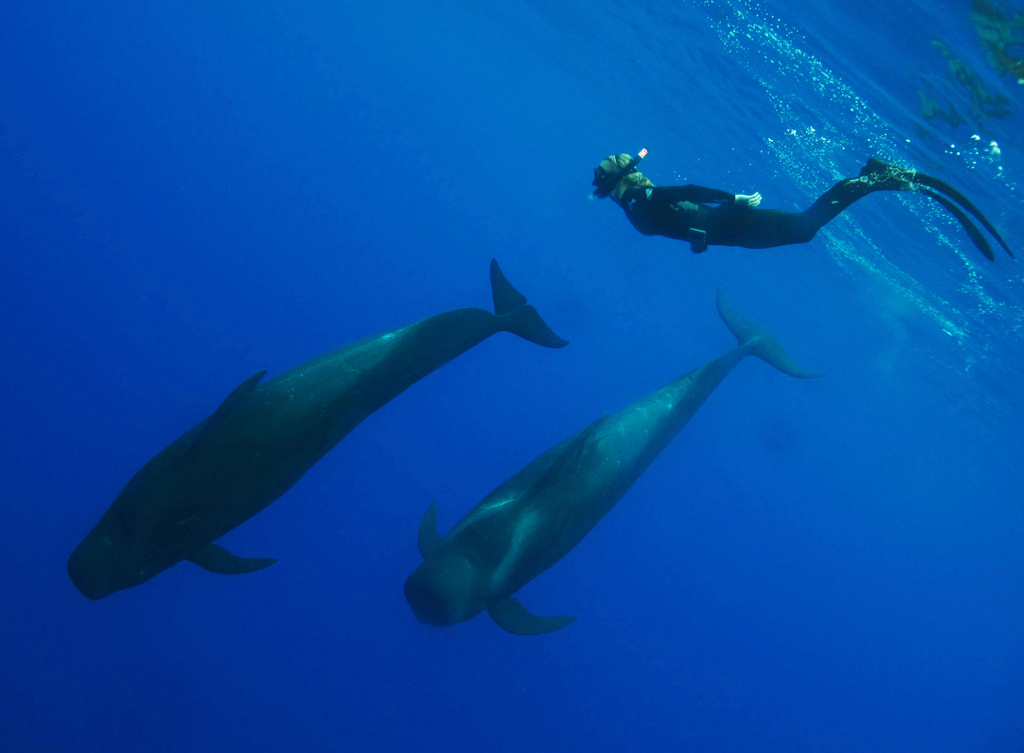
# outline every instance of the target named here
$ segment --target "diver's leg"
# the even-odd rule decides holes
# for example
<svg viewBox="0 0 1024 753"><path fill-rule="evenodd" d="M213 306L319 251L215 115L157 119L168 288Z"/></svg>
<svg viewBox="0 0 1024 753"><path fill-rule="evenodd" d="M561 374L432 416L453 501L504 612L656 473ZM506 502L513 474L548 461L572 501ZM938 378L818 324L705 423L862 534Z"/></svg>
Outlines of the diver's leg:
<svg viewBox="0 0 1024 753"><path fill-rule="evenodd" d="M919 191L937 200L958 219L978 248L991 260L992 255L987 243L963 212L949 201L922 186L927 186L945 193L963 206L985 226L1012 257L1012 252L980 211L957 190L933 177L895 167L872 158L862 170L860 177L839 181L802 213L755 209L727 204L713 208L708 216L707 241L709 245L739 246L749 248L764 248L808 242L824 226L860 198L879 190Z"/></svg>
<svg viewBox="0 0 1024 753"><path fill-rule="evenodd" d="M819 198L805 212L795 213L778 210L766 210L723 204L711 210L708 222L708 244L738 246L749 248L765 248L809 242L819 230L854 202L875 190L884 190L873 179L862 177L840 181Z"/></svg>
<svg viewBox="0 0 1024 753"><path fill-rule="evenodd" d="M806 213L795 213L778 210L766 210L728 205L721 205L710 210L707 223L707 244L712 245L737 246L755 249L805 243L812 239L820 226Z"/></svg>
<svg viewBox="0 0 1024 753"><path fill-rule="evenodd" d="M882 188L869 179L863 178L843 180L836 184L814 202L802 215L806 217L808 222L815 226L815 232L837 216L854 202L876 190L901 190L896 188L890 189Z"/></svg>

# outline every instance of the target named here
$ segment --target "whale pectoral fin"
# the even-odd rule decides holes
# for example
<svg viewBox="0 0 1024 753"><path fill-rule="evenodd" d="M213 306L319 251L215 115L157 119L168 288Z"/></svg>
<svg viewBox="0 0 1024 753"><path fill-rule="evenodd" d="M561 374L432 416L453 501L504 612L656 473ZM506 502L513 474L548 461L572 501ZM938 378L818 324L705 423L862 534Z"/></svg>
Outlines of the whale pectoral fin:
<svg viewBox="0 0 1024 753"><path fill-rule="evenodd" d="M424 559L437 551L441 545L441 538L438 533L436 527L437 515L437 503L435 501L430 504L421 521L418 532L418 548L421 555Z"/></svg>
<svg viewBox="0 0 1024 753"><path fill-rule="evenodd" d="M253 572L267 567L277 562L277 559L269 558L242 558L232 554L222 547L215 544L209 544L188 559L195 564L211 572L219 574L243 574Z"/></svg>
<svg viewBox="0 0 1024 753"><path fill-rule="evenodd" d="M222 403L215 412L208 417L203 427L188 447L188 452L192 452L197 446L201 445L204 440L223 423L226 418L234 411L249 393L256 389L259 382L267 372L263 370L246 380L234 390Z"/></svg>
<svg viewBox="0 0 1024 753"><path fill-rule="evenodd" d="M570 624L576 620L576 616L559 615L543 617L532 614L515 598L510 596L500 601L488 609L489 614L497 625L506 631L518 635L538 635L558 630Z"/></svg>

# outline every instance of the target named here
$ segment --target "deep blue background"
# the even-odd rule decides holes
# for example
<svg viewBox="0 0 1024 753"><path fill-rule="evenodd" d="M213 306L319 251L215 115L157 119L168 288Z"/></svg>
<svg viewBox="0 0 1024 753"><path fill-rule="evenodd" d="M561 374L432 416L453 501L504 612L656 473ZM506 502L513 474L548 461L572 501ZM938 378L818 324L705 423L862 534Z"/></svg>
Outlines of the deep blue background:
<svg viewBox="0 0 1024 753"><path fill-rule="evenodd" d="M715 248L699 257L677 242L638 236L612 204L587 200L592 167L607 153L650 148L644 171L658 184L690 182L765 195L765 206L798 209L873 154L932 173L964 189L1023 253L1024 87L989 67L966 2L742 2L505 4L488 10L454 2L36 2L0 9L0 443L0 748L13 751L398 750L1019 751L1024 749L1024 399L1024 261L986 262L950 218L919 196L871 195L806 245L765 251ZM184 562L140 587L89 603L66 578L65 559L134 472L259 368L275 374L329 349L451 308L488 305L487 263L492 256L571 347L555 352L500 334L416 385L366 421L277 503L222 540L239 555L280 557L278 565L248 577L221 577ZM415 529L429 501L439 500L443 532L492 488L550 445L730 347L712 300L721 286L737 308L768 326L802 364L827 375L814 383L789 379L754 360L742 364L619 505L572 554L520 593L530 610L580 615L569 629L529 640L505 634L485 616L443 631L418 624L402 598L403 578L418 564ZM928 86L967 113L970 99L930 40L940 39L1011 105L1007 120L976 118L957 129L920 117L918 89Z"/></svg>

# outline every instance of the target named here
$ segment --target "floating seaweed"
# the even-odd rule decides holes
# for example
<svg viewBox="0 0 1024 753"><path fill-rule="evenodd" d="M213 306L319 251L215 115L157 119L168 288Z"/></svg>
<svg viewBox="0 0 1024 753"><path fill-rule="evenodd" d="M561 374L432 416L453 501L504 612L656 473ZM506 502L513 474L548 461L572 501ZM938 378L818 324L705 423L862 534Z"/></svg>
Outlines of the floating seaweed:
<svg viewBox="0 0 1024 753"><path fill-rule="evenodd" d="M1018 11L1008 20L989 0L972 0L972 20L981 39L990 65L1002 76L1009 74L1014 77L1018 85L1024 85L1024 12ZM1021 48L1016 56L1009 52L1010 47Z"/></svg>

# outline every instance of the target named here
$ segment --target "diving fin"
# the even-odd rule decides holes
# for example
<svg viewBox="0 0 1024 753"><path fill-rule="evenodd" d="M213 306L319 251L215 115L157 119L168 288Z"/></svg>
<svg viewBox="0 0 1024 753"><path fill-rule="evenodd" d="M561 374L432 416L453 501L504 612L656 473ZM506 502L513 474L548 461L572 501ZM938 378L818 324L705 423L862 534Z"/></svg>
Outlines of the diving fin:
<svg viewBox="0 0 1024 753"><path fill-rule="evenodd" d="M919 189L920 192L933 198L956 217L971 239L978 248L989 260L994 261L995 258L990 246L987 241L978 229L960 208L944 197L927 189Z"/></svg>
<svg viewBox="0 0 1024 753"><path fill-rule="evenodd" d="M531 342L550 348L560 348L566 346L569 342L562 339L550 329L533 306L527 304L527 298L513 287L501 271L496 260L491 259L490 273L495 315L502 320L501 329L517 335Z"/></svg>
<svg viewBox="0 0 1024 753"><path fill-rule="evenodd" d="M437 531L436 527L438 510L436 500L430 504L421 521L418 532L418 548L422 557L426 559L440 548L442 540Z"/></svg>
<svg viewBox="0 0 1024 753"><path fill-rule="evenodd" d="M277 562L277 559L269 558L242 558L232 554L219 545L211 543L187 559L192 562L213 573L230 575L250 573L267 567Z"/></svg>
<svg viewBox="0 0 1024 753"><path fill-rule="evenodd" d="M973 203L961 192L947 183L933 176L897 167L872 157L861 171L860 176L875 176L883 182L877 187L886 190L917 190L937 200L958 219L973 241L987 258L994 261L994 257L986 240L960 209L933 192L919 187L924 186L941 192L959 204L977 219L981 224L999 243L1012 258L1016 257L996 229Z"/></svg>
<svg viewBox="0 0 1024 753"><path fill-rule="evenodd" d="M507 632L518 635L538 635L558 630L570 624L576 620L576 616L559 615L543 617L532 614L514 597L509 596L488 608L488 612L496 624Z"/></svg>
<svg viewBox="0 0 1024 753"><path fill-rule="evenodd" d="M914 182L932 188L945 194L961 205L977 219L992 235L1012 258L1016 258L1013 253L997 231L975 205L959 191L943 181L922 173L915 173ZM950 208L948 203L942 201L933 193L929 191L921 191L939 200L946 208ZM959 219L966 229L968 225L958 215ZM980 246L974 235L968 230L976 244ZM986 254L991 260L995 258ZM978 236L981 234L975 230Z"/></svg>
<svg viewBox="0 0 1024 753"><path fill-rule="evenodd" d="M215 412L208 417L200 431L190 444L188 450L190 452L212 434L257 386L259 382L268 371L262 370L246 380L234 390L229 395L222 403Z"/></svg>

